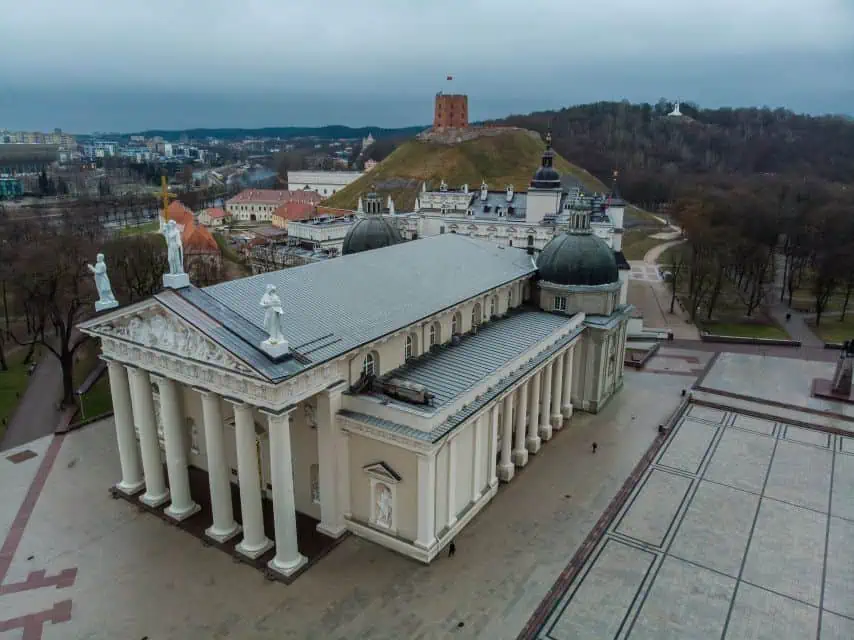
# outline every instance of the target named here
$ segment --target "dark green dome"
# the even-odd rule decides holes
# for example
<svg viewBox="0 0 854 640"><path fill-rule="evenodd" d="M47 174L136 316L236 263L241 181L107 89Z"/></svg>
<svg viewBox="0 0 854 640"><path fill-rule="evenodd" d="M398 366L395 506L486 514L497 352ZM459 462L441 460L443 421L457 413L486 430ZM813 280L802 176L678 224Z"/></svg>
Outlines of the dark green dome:
<svg viewBox="0 0 854 640"><path fill-rule="evenodd" d="M402 242L402 238L398 230L388 221L380 215L371 215L357 219L346 235L343 242L342 253L346 255L388 246Z"/></svg>
<svg viewBox="0 0 854 640"><path fill-rule="evenodd" d="M613 251L608 246L605 241L590 233L562 233L555 237L544 247L537 260L539 275L542 280L561 285L602 285L617 282L619 278L617 266Z"/></svg>

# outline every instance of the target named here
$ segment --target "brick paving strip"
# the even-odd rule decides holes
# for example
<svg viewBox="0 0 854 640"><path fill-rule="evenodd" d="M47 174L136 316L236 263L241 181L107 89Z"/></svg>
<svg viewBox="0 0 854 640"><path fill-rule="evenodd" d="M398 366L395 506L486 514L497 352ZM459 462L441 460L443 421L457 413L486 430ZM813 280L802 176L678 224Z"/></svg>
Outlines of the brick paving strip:
<svg viewBox="0 0 854 640"><path fill-rule="evenodd" d="M0 549L0 596L45 587L65 588L73 585L77 572L76 568L66 569L54 576L47 576L45 570L31 571L25 581L5 585L5 580L21 541L26 527L55 462L64 439L63 435L55 435L50 444ZM22 640L41 640L43 625L49 622L56 624L69 621L71 617L72 601L68 599L54 604L53 608L7 620L0 621L0 632L22 629Z"/></svg>
<svg viewBox="0 0 854 640"><path fill-rule="evenodd" d="M563 597L626 502L644 473L650 465L672 432L672 428L688 406L689 401L686 397L663 425L665 429L664 433L658 435L633 470L585 539L570 560L517 637L517 640L533 640L542 630L549 616Z"/></svg>

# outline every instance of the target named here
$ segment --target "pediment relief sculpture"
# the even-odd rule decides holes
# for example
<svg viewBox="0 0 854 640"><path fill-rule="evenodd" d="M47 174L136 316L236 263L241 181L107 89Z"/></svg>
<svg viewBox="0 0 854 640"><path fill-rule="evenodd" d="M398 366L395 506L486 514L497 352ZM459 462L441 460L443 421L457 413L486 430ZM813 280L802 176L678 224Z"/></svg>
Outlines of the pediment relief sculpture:
<svg viewBox="0 0 854 640"><path fill-rule="evenodd" d="M135 315L99 325L97 331L135 343L184 357L219 366L242 373L249 374L253 373L252 369L242 363L236 358L194 329L159 310Z"/></svg>

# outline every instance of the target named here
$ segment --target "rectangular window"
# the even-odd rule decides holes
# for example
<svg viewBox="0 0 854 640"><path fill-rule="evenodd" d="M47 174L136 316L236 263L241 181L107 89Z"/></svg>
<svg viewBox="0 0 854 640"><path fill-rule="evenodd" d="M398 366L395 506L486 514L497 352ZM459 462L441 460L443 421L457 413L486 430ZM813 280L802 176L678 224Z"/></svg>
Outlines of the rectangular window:
<svg viewBox="0 0 854 640"><path fill-rule="evenodd" d="M566 297L562 296L554 296L554 310L559 311L566 311Z"/></svg>

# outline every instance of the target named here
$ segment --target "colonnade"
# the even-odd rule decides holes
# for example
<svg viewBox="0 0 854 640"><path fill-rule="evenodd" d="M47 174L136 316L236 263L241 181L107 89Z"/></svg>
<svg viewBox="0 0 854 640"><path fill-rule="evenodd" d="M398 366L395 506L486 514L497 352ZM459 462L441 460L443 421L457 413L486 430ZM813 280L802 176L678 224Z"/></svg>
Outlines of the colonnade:
<svg viewBox="0 0 854 640"><path fill-rule="evenodd" d="M508 483L514 476L515 468L526 466L530 454L538 453L543 441L550 440L554 431L562 428L564 420L571 417L573 409L571 401L572 377L574 345L554 357L493 407L494 421L497 426L500 403L501 423L501 454L490 457L490 468L495 469L491 474Z"/></svg>
<svg viewBox="0 0 854 640"><path fill-rule="evenodd" d="M241 525L234 520L231 496L230 468L226 458L225 429L222 414L222 398L209 390L197 389L201 395L212 515L212 523L205 533L213 540L223 543L242 533L236 551L254 560L275 546L275 554L268 567L289 576L305 564L306 558L298 552L291 449L290 414L294 408L278 413L265 413L269 435L271 480L273 498L275 543L267 538L264 529L258 453L256 447L256 429L252 406L237 401L225 400L233 404L241 516ZM116 361L108 361L108 369L122 478L115 488L131 496L145 488L139 500L152 508L168 503L164 514L176 521L181 521L198 512L200 507L192 498L188 473L186 436L181 407L181 388L177 382ZM158 385L161 418L163 422L166 470L164 474L155 415L152 382ZM334 487L327 485L325 493L334 495ZM139 447L136 439L135 424L139 434Z"/></svg>

